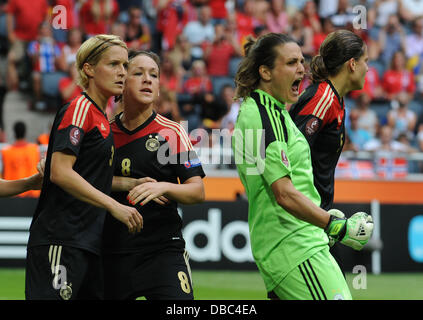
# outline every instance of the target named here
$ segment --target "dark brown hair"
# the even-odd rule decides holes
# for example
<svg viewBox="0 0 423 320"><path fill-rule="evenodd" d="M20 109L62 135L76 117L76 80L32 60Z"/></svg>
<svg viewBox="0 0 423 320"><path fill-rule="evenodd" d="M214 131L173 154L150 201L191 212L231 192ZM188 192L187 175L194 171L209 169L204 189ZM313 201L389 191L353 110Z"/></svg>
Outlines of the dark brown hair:
<svg viewBox="0 0 423 320"><path fill-rule="evenodd" d="M352 32L347 30L337 30L337 31L330 33L323 42L320 47L318 55L313 58L310 65L313 83L325 81L330 76L337 75L340 71L345 62L352 58L357 59L357 60L364 54L365 48L364 41L359 36Z"/></svg>
<svg viewBox="0 0 423 320"><path fill-rule="evenodd" d="M235 78L236 90L234 99L244 98L250 95L250 93L258 87L261 78L259 72L259 67L264 65L273 70L277 54L275 47L291 42L295 42L293 39L286 35L278 33L268 33L256 39L250 36L244 46L245 55L239 65Z"/></svg>

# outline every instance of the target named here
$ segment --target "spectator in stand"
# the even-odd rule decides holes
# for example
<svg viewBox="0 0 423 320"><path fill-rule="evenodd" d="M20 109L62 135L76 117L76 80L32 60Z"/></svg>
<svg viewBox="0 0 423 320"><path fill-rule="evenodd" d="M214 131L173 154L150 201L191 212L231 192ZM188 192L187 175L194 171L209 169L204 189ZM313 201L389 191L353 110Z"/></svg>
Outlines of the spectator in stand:
<svg viewBox="0 0 423 320"><path fill-rule="evenodd" d="M265 27L267 23L267 13L269 12L270 8L270 3L266 0L256 0L254 4L254 7L253 24L256 29L259 26Z"/></svg>
<svg viewBox="0 0 423 320"><path fill-rule="evenodd" d="M392 129L389 125L385 125L380 128L379 138L375 138L366 143L363 148L366 151L378 153L379 152L391 152L395 153L398 152L409 153L413 153L417 151L410 146L400 142L393 139L393 134Z"/></svg>
<svg viewBox="0 0 423 320"><path fill-rule="evenodd" d="M420 115L418 120L416 124L415 130L417 141L418 147L421 153L422 151L423 153L423 111Z"/></svg>
<svg viewBox="0 0 423 320"><path fill-rule="evenodd" d="M303 54L304 58L309 59L312 57L315 51L313 45L313 31L310 27L304 26L304 15L301 11L297 11L291 18L291 26L289 34L297 43L300 47Z"/></svg>
<svg viewBox="0 0 423 320"><path fill-rule="evenodd" d="M331 16L337 12L338 6L338 0L320 0L318 4L318 13L320 18L323 19L327 18ZM294 1L296 0L292 0L290 1Z"/></svg>
<svg viewBox="0 0 423 320"><path fill-rule="evenodd" d="M378 100L381 101L385 100L384 92L382 86L378 71L375 67L370 65L366 74L364 86L362 90L358 90L351 92L350 97L356 100L363 92L369 97L370 101Z"/></svg>
<svg viewBox="0 0 423 320"><path fill-rule="evenodd" d="M363 129L358 126L358 121L360 117L360 112L356 109L351 109L349 116L350 120L350 124L347 130L347 134L350 140L350 146L351 150L356 151L361 151L365 143L366 143L372 139L372 135L368 131ZM346 152L346 149L342 150Z"/></svg>
<svg viewBox="0 0 423 320"><path fill-rule="evenodd" d="M126 39L127 30L127 26L126 24L119 21L113 23L110 30L110 34L118 36L126 43L125 39Z"/></svg>
<svg viewBox="0 0 423 320"><path fill-rule="evenodd" d="M387 124L391 127L393 131L393 135L394 139L398 139L399 136L404 134L410 143L414 138L414 131L417 121L417 117L416 113L408 108L409 103L410 99L409 95L405 91L398 94L396 102L396 108L390 110L387 115Z"/></svg>
<svg viewBox="0 0 423 320"><path fill-rule="evenodd" d="M232 101L234 96L234 89L230 84L224 85L220 91L219 97L210 97L210 101L207 96L202 104L202 109L201 116L203 120L203 126L207 129L218 129L221 127L221 123L222 119L229 110Z"/></svg>
<svg viewBox="0 0 423 320"><path fill-rule="evenodd" d="M225 22L228 13L226 7L226 0L209 0L208 4L211 9L212 22L214 25L218 24L222 24Z"/></svg>
<svg viewBox="0 0 423 320"><path fill-rule="evenodd" d="M6 142L6 137L4 131L3 106L7 92L7 55L9 48L9 46L7 34L7 30L3 24L3 28L0 28L0 143ZM0 19L4 21L5 17L6 17L7 1L3 0L0 3Z"/></svg>
<svg viewBox="0 0 423 320"><path fill-rule="evenodd" d="M209 42L213 42L215 35L213 24L211 22L211 10L206 4L198 9L198 20L188 22L184 28L183 33L191 44L191 54L194 59L202 59L203 55L202 44L207 41Z"/></svg>
<svg viewBox="0 0 423 320"><path fill-rule="evenodd" d="M200 126L201 119L201 109L204 102L210 103L214 100L212 83L210 78L207 73L205 62L202 60L194 60L192 67L191 76L184 82L183 86L182 93L190 95L190 100L182 104L181 113L182 117L188 120L188 131L190 132Z"/></svg>
<svg viewBox="0 0 423 320"><path fill-rule="evenodd" d="M23 69L18 67L24 65L22 63L26 55L26 50L28 43L37 39L40 24L44 21L46 21L48 16L48 7L47 0L31 0L31 5L28 5L28 0L9 0L7 10L7 25L8 39L10 44L8 56L7 83L9 87L9 90L17 90L19 86L19 73L18 69Z"/></svg>
<svg viewBox="0 0 423 320"><path fill-rule="evenodd" d="M317 12L317 8L316 3L312 0L308 0L305 4L304 9L303 7L304 19L304 26L310 27L313 31L313 34L322 32L322 26L320 20L320 18Z"/></svg>
<svg viewBox="0 0 423 320"><path fill-rule="evenodd" d="M174 0L156 0L157 14L156 24L156 28L158 32L158 38L159 44L156 46L162 50L170 50L174 47L177 36L182 33L183 30L188 21L188 10L187 6L184 1Z"/></svg>
<svg viewBox="0 0 423 320"><path fill-rule="evenodd" d="M190 70L192 65L193 59L191 53L191 46L185 35L181 34L176 38L175 45L173 49L169 51L169 57L174 65L176 70L181 70L183 75Z"/></svg>
<svg viewBox="0 0 423 320"><path fill-rule="evenodd" d="M389 18L393 15L398 16L400 4L399 0L375 0L372 7L368 8L368 17L370 26L376 28L376 35L378 30L385 27L389 22Z"/></svg>
<svg viewBox="0 0 423 320"><path fill-rule="evenodd" d="M303 10L305 5L308 0L286 0L286 11L289 16L291 16L297 12L297 11L301 11ZM322 2L322 1L323 0L319 1Z"/></svg>
<svg viewBox="0 0 423 320"><path fill-rule="evenodd" d="M161 86L159 97L155 109L157 113L171 120L179 123L182 119L179 110L176 96L175 92L169 91Z"/></svg>
<svg viewBox="0 0 423 320"><path fill-rule="evenodd" d="M203 60L197 60L193 62L192 69L192 75L187 79L183 85L183 92L192 95L192 96L197 95L202 95L206 93L211 93L213 89L211 80L207 72L206 65Z"/></svg>
<svg viewBox="0 0 423 320"><path fill-rule="evenodd" d="M70 64L68 68L69 76L67 77L62 78L59 82L59 90L62 100L63 104L64 104L71 101L82 93L82 89L77 85L78 72L76 67L75 62L74 62Z"/></svg>
<svg viewBox="0 0 423 320"><path fill-rule="evenodd" d="M358 128L362 129L368 132L373 139L375 137L379 126L379 120L377 115L375 111L370 108L370 97L366 92L362 92L356 99L356 103L355 108L357 110L358 118Z"/></svg>
<svg viewBox="0 0 423 320"><path fill-rule="evenodd" d="M62 50L62 54L60 60L61 69L64 70L69 71L69 66L76 61L76 54L78 50L82 43L83 37L81 30L78 28L74 28L69 30L67 43L63 46Z"/></svg>
<svg viewBox="0 0 423 320"><path fill-rule="evenodd" d="M60 66L60 58L62 54L52 35L52 28L48 22L44 22L40 25L38 39L29 43L28 48L28 54L32 61L33 65L32 76L34 96L33 107L37 110L45 110L47 104L43 101L42 92L42 79L45 74L55 72L57 68L56 66Z"/></svg>
<svg viewBox="0 0 423 320"><path fill-rule="evenodd" d="M412 23L412 21L419 17L423 16L423 0L397 0L400 2L399 11L400 18L405 22L403 23Z"/></svg>
<svg viewBox="0 0 423 320"><path fill-rule="evenodd" d="M237 34L238 40L242 49L244 44L248 40L246 40L249 35L254 34L254 18L253 20L255 5L255 0L246 0L242 2L236 2L235 14L233 18L235 20L230 22L230 29L235 29ZM235 22L236 28L232 23Z"/></svg>
<svg viewBox="0 0 423 320"><path fill-rule="evenodd" d="M228 76L229 72L229 63L231 58L235 56L241 56L242 52L237 40L233 34L229 32L225 26L221 24L217 24L215 27L215 37L213 43L207 42L203 43L203 47L204 59L207 65L207 69L209 76L216 77Z"/></svg>
<svg viewBox="0 0 423 320"><path fill-rule="evenodd" d="M408 61L407 65L409 70L412 68L415 75L419 74L422 65L422 61L421 61L423 53L423 17L419 17L414 20L412 24L412 29L411 33L406 36L404 50L405 48L405 54Z"/></svg>
<svg viewBox="0 0 423 320"><path fill-rule="evenodd" d="M143 12L140 7L133 6L129 8L128 12L129 16L129 20L127 24L125 41L130 49L141 50L150 50L152 45L151 40L152 42L151 36L150 29L147 23L142 23Z"/></svg>
<svg viewBox="0 0 423 320"><path fill-rule="evenodd" d="M380 51L380 60L384 63L384 67L388 68L392 60L393 55L398 51L402 50L405 46L405 42L406 38L404 29L399 20L398 15L389 16L387 24L380 30L378 40L378 47Z"/></svg>
<svg viewBox="0 0 423 320"><path fill-rule="evenodd" d="M15 180L25 178L37 174L37 165L40 160L39 150L37 144L26 142L26 126L24 122L18 120L13 127L15 135L15 143L1 150L3 163L3 178L6 180ZM34 197L38 197L40 193L37 189L20 194L20 196Z"/></svg>
<svg viewBox="0 0 423 320"><path fill-rule="evenodd" d="M319 53L319 49L321 45L329 33L336 31L335 30L335 28L330 18L324 18L322 21L322 28L321 32L313 33L313 49L314 51L313 56L318 54Z"/></svg>
<svg viewBox="0 0 423 320"><path fill-rule="evenodd" d="M116 0L88 0L84 2L80 10L80 24L82 29L87 36L91 36L99 34L105 34L109 33L113 24L116 20L119 14L119 8L118 4Z"/></svg>
<svg viewBox="0 0 423 320"><path fill-rule="evenodd" d="M338 7L336 13L330 16L332 22L337 29L344 29L351 25L352 25L353 21L356 16L356 14L354 14L352 10L352 6L350 5L348 0L339 0L338 3Z"/></svg>
<svg viewBox="0 0 423 320"><path fill-rule="evenodd" d="M407 92L410 99L412 99L416 90L416 85L413 73L405 68L405 56L403 51L398 51L393 55L391 64L390 69L386 70L383 76L382 84L388 100L392 100L396 99L398 94L403 91Z"/></svg>
<svg viewBox="0 0 423 320"><path fill-rule="evenodd" d="M231 133L234 129L235 123L238 116L238 114L240 106L240 101L234 101L233 98L235 93L233 88L231 86L227 86L228 89L224 95L224 100L228 106L228 111L224 117L222 118L221 125L221 129L228 129ZM231 87L232 91L228 91L230 90Z"/></svg>
<svg viewBox="0 0 423 320"><path fill-rule="evenodd" d="M288 29L289 23L289 18L286 12L285 7L285 0L270 0L270 9L267 13L266 20L266 26L270 32L279 33L286 33Z"/></svg>
<svg viewBox="0 0 423 320"><path fill-rule="evenodd" d="M181 92L182 83L182 77L183 73L181 71L181 67L177 68L170 58L169 52L165 51L162 54L161 62L160 79L160 86L168 91L172 92L175 94Z"/></svg>
<svg viewBox="0 0 423 320"><path fill-rule="evenodd" d="M53 36L57 43L58 43L62 46L67 42L68 38L68 32L76 27L75 10L74 0L50 0L50 7L59 6L63 6L66 11L59 10L55 16L53 10L52 12L51 20L55 22L56 16L57 18L59 13L61 15L65 14L66 18L66 21L63 21L61 17L58 21L64 29L60 28L53 28Z"/></svg>

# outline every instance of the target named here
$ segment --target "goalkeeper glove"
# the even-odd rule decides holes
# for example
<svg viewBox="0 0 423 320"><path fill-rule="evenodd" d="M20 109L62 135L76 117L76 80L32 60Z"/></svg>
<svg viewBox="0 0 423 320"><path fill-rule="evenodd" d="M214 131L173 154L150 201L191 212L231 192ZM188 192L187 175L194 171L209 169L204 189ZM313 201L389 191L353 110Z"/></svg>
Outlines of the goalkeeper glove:
<svg viewBox="0 0 423 320"><path fill-rule="evenodd" d="M328 213L335 217L343 219L344 217L345 219L345 214L341 211L337 209L332 209L328 211ZM329 246L331 247L338 241L335 238L329 235L328 234L329 242Z"/></svg>
<svg viewBox="0 0 423 320"><path fill-rule="evenodd" d="M328 235L330 240L332 237L335 241L339 241L345 245L349 246L356 250L361 250L371 237L374 228L372 217L366 213L362 212L358 212L349 218L347 220L343 214L343 213L336 209L332 209L328 211L330 214L330 219L328 224L325 229L325 231Z"/></svg>

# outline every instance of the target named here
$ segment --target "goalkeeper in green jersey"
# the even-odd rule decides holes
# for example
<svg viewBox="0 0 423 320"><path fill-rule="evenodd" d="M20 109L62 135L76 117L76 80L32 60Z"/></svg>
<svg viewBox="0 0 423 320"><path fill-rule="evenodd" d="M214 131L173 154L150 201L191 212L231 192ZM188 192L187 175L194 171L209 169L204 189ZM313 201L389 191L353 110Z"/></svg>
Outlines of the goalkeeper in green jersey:
<svg viewBox="0 0 423 320"><path fill-rule="evenodd" d="M254 258L265 283L269 298L280 299L351 299L351 295L340 268L329 252L328 236L357 250L361 249L370 238L373 228L372 217L363 212L355 213L350 219L345 219L343 213L338 210L326 211L320 207L321 198L313 183L313 173L308 142L292 121L284 104L298 101L300 83L304 75L304 58L298 45L290 38L281 34L269 33L255 40L250 38L244 47L245 55L239 66L235 79L237 87L236 97L243 99L233 134L233 146L235 161L240 178L245 188L249 202L249 224L251 245Z"/></svg>

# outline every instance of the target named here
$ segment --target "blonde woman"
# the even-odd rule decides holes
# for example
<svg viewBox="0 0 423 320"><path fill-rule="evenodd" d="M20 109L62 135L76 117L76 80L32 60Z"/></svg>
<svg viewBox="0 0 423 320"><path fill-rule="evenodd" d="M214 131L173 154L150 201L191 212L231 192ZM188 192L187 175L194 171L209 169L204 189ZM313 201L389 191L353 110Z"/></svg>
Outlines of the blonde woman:
<svg viewBox="0 0 423 320"><path fill-rule="evenodd" d="M85 91L59 110L53 124L47 153L42 192L31 224L27 255L26 280L26 299L101 299L103 295L103 281L101 269L100 250L103 225L107 211L126 225L130 232L140 231L142 224L142 218L135 208L122 205L108 196L111 191L114 161L114 146L112 133L105 112L108 99L122 93L127 71L128 54L126 45L118 36L98 35L85 41L78 51L76 61L78 72L78 83Z"/></svg>

